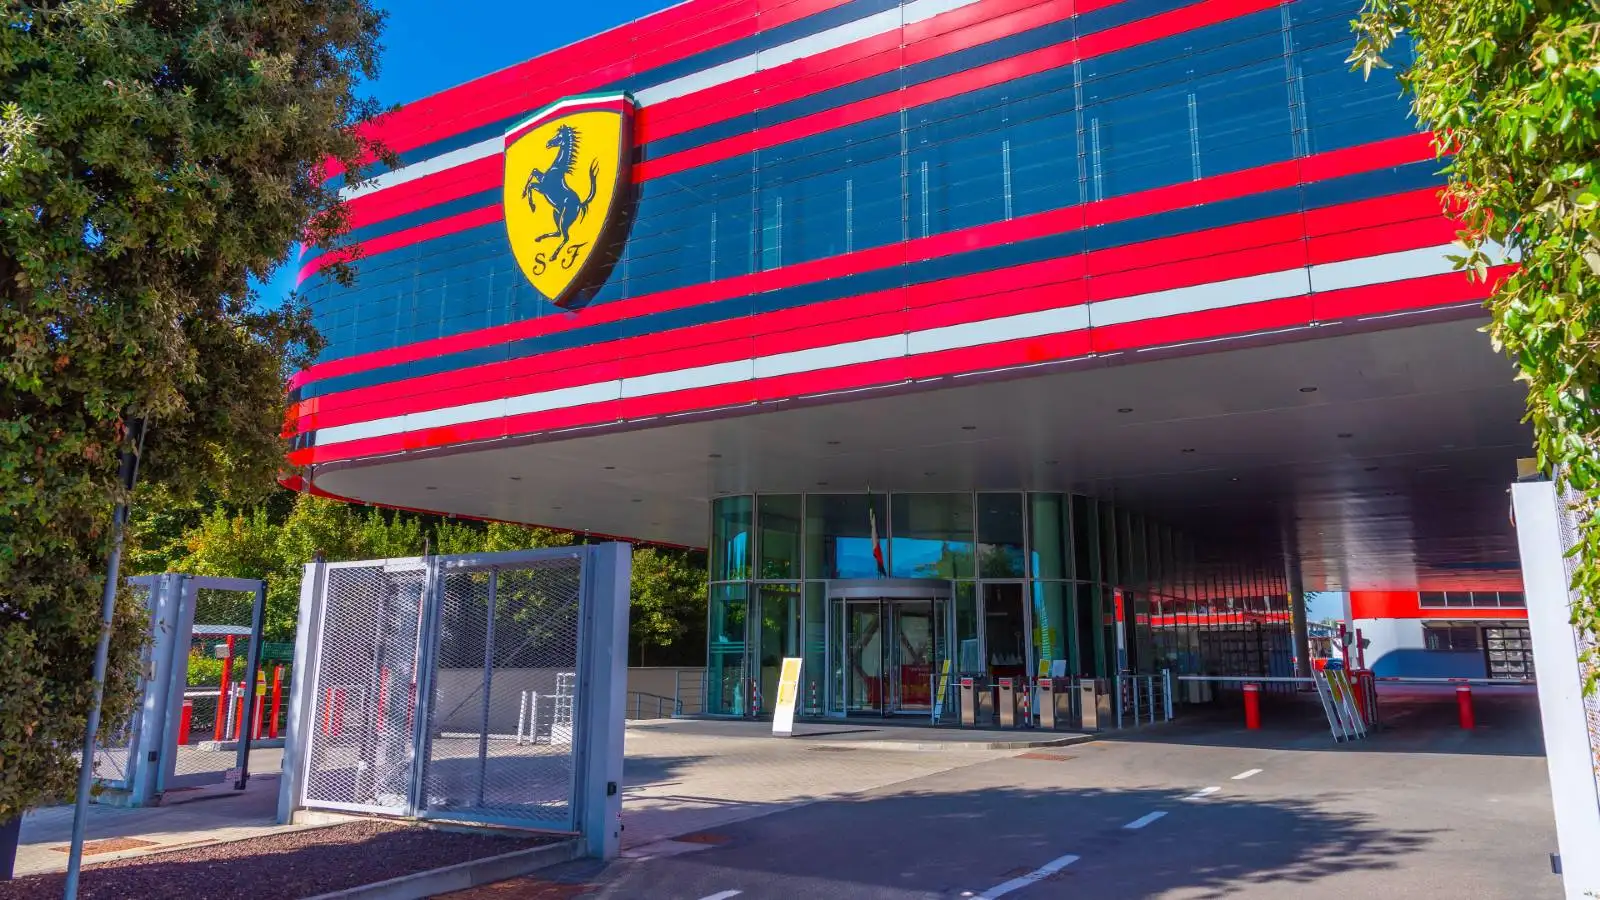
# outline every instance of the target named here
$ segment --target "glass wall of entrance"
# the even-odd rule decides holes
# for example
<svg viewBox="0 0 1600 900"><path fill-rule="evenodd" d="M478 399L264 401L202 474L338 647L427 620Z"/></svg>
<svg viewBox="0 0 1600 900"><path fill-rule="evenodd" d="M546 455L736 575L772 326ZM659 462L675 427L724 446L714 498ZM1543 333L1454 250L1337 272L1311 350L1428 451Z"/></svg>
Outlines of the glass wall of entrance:
<svg viewBox="0 0 1600 900"><path fill-rule="evenodd" d="M742 495L712 502L706 712L738 716L769 716L784 657L803 659L797 712L803 716L928 716L939 706L941 676L947 687L964 674L995 678L1045 675L1104 677L1124 671L1150 672L1183 658L1185 630L1153 635L1178 611L1208 605L1238 590L1238 578L1201 576L1185 535L1105 502L1073 494L1018 492Z"/></svg>
<svg viewBox="0 0 1600 900"><path fill-rule="evenodd" d="M947 671L950 583L932 580L886 579L874 581L837 581L827 584L828 618L834 623L835 637L829 647L839 658L829 690L834 714L884 715L932 713L936 675Z"/></svg>

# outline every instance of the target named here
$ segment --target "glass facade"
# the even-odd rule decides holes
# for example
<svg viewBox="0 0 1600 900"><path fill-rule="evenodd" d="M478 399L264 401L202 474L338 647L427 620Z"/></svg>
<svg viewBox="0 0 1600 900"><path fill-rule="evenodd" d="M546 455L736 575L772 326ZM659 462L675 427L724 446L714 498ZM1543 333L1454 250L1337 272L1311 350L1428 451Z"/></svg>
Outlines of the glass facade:
<svg viewBox="0 0 1600 900"><path fill-rule="evenodd" d="M1272 674L1288 670L1288 599L1260 567L1203 565L1187 535L1139 514L1090 497L1060 493L978 492L972 493L782 494L724 497L713 502L707 712L743 716L769 714L783 657L802 657L801 714L929 712L939 675L1106 677L1119 672L1198 672L1207 669ZM921 593L888 601L873 597L874 586L917 588ZM874 531L885 560L881 574L873 550Z"/></svg>
<svg viewBox="0 0 1600 900"><path fill-rule="evenodd" d="M1069 63L642 182L629 241L595 304L663 292L1230 173L1408 134L1415 128L1390 71L1363 80L1346 71L1354 0L1300 0L1085 57ZM304 285L330 359L560 313L534 292L505 249L504 227L496 221L364 259L359 284L346 288L319 274ZM888 270L708 304L698 315L728 318L1126 244L1170 234L1435 184L1437 166L1431 160L1416 166L1189 209L975 253L944 255ZM1083 40L1190 4L1184 0L1122 2L889 71L641 145L639 155L647 161L756 133L872 97L900 92L1074 39ZM663 329L686 313L647 315L591 334L565 333L474 352L473 359L426 359L407 364L409 375ZM499 189L354 229L351 239L362 242L499 202ZM311 386L309 393L360 386L362 375ZM637 91L659 75L641 72L614 85Z"/></svg>

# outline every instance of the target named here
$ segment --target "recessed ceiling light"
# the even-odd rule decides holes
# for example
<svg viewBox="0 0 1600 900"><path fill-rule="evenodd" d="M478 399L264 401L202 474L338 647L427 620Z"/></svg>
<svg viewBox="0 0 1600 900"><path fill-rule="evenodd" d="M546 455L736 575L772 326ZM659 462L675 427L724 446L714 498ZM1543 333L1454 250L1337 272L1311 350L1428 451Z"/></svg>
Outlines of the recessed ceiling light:
<svg viewBox="0 0 1600 900"><path fill-rule="evenodd" d="M640 498L634 498L630 501L633 503L642 503L642 499Z"/></svg>
<svg viewBox="0 0 1600 900"><path fill-rule="evenodd" d="M1346 439L1353 438L1353 434L1347 432L1345 433L1338 433L1337 437L1341 439Z"/></svg>
<svg viewBox="0 0 1600 900"><path fill-rule="evenodd" d="M1378 471L1380 467L1375 465L1373 466L1368 466L1364 468L1364 471L1369 472L1373 472Z"/></svg>
<svg viewBox="0 0 1600 900"><path fill-rule="evenodd" d="M1122 414L1131 413L1134 408L1128 407L1117 408L1117 412Z"/></svg>
<svg viewBox="0 0 1600 900"><path fill-rule="evenodd" d="M558 511L562 510L563 508L564 507L558 505L556 506L552 506L552 509Z"/></svg>
<svg viewBox="0 0 1600 900"><path fill-rule="evenodd" d="M818 486L827 486L829 482L825 481L819 481L815 483Z"/></svg>
<svg viewBox="0 0 1600 900"><path fill-rule="evenodd" d="M615 466L608 465L603 467L606 470L615 470Z"/></svg>
<svg viewBox="0 0 1600 900"><path fill-rule="evenodd" d="M1230 478L1230 481L1234 482L1238 482L1240 480L1239 477L1235 476Z"/></svg>
<svg viewBox="0 0 1600 900"><path fill-rule="evenodd" d="M522 476L512 475L514 476L510 476L510 480L514 481L518 481L522 480Z"/></svg>
<svg viewBox="0 0 1600 900"><path fill-rule="evenodd" d="M659 522L652 522L651 525L653 527L658 527L662 524Z"/></svg>
<svg viewBox="0 0 1600 900"><path fill-rule="evenodd" d="M1045 464L1049 466L1053 466L1058 465L1059 460L1050 459L1052 460L1046 460Z"/></svg>
<svg viewBox="0 0 1600 900"><path fill-rule="evenodd" d="M830 446L838 446L841 442L837 440L830 440L825 443Z"/></svg>
<svg viewBox="0 0 1600 900"><path fill-rule="evenodd" d="M1180 451L1183 453L1192 453L1196 452L1196 448L1184 448Z"/></svg>
<svg viewBox="0 0 1600 900"><path fill-rule="evenodd" d="M1307 386L1299 388L1299 392L1304 393L1313 393L1317 392L1318 388L1314 386Z"/></svg>
<svg viewBox="0 0 1600 900"><path fill-rule="evenodd" d="M709 458L715 459L722 458L722 454L718 453L713 453L709 454Z"/></svg>
<svg viewBox="0 0 1600 900"><path fill-rule="evenodd" d="M437 490L437 486L428 485L430 486L426 486L426 490L431 491Z"/></svg>

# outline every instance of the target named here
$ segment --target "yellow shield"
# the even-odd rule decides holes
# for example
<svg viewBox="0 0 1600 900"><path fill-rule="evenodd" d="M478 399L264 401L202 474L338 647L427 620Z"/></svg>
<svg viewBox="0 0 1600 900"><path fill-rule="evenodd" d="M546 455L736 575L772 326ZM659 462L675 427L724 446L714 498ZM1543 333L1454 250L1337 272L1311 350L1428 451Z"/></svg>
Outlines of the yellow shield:
<svg viewBox="0 0 1600 900"><path fill-rule="evenodd" d="M606 252L626 211L631 163L634 100L625 93L572 96L545 108L510 128L505 134L503 206L509 243L521 270L538 292L557 305L573 306L597 290L616 254Z"/></svg>

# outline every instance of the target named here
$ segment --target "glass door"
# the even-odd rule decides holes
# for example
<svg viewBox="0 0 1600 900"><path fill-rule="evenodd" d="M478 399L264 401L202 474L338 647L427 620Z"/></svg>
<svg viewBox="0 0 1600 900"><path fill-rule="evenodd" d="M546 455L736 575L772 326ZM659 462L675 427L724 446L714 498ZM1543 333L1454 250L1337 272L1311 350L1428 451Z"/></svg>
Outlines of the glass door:
<svg viewBox="0 0 1600 900"><path fill-rule="evenodd" d="M845 709L846 713L884 713L884 665L885 643L883 605L877 601L853 601L845 603L845 643L844 654L846 690Z"/></svg>
<svg viewBox="0 0 1600 900"><path fill-rule="evenodd" d="M924 600L885 603L890 623L887 646L890 685L888 712L929 714L932 707L932 681L938 661L936 646L937 629L932 603Z"/></svg>

